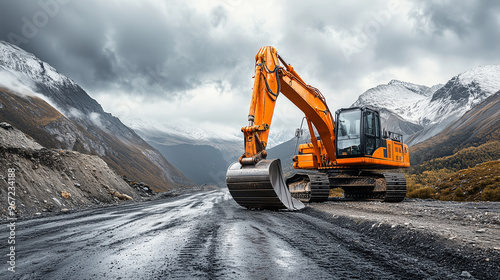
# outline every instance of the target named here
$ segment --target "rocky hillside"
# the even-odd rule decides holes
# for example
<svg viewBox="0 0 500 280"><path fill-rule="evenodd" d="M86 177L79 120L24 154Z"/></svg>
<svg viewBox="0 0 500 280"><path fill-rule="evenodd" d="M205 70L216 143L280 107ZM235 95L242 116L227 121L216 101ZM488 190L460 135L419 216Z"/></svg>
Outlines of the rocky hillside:
<svg viewBox="0 0 500 280"><path fill-rule="evenodd" d="M69 150L47 149L27 136L19 130L5 123L0 123L0 196L7 199L7 191L15 191L9 195L15 199L15 210L17 217L27 217L40 215L46 212L52 212L67 211L97 205L111 204L127 200L141 200L141 196L150 196L147 192L132 187L113 171L108 166L104 161L97 156L88 155ZM5 218L8 214L7 203L1 203L0 208L0 217ZM14 189L8 189L9 177L14 179ZM15 170L13 177L11 170Z"/></svg>
<svg viewBox="0 0 500 280"><path fill-rule="evenodd" d="M5 42L0 42L0 120L9 122L23 131L48 148L68 149L88 154L94 154L100 156L111 168L122 174L139 181L144 181L158 191L164 191L182 186L193 186L196 185L173 166L155 149L148 144L131 129L122 124L120 120L103 111L102 107L79 86L71 80L60 74L51 66L19 48Z"/></svg>
<svg viewBox="0 0 500 280"><path fill-rule="evenodd" d="M447 128L437 135L425 141L410 148L410 161L414 166L436 158L452 155L465 148L473 146L478 146L491 141L500 141L500 91L499 91L469 111L447 127Z"/></svg>
<svg viewBox="0 0 500 280"><path fill-rule="evenodd" d="M464 201L500 201L500 171L500 160L493 160L484 162L473 167L454 171L446 168L440 169L432 169L421 173L411 174L407 174L408 192L407 197L412 198Z"/></svg>
<svg viewBox="0 0 500 280"><path fill-rule="evenodd" d="M432 198L446 200L487 200L500 201L500 166L498 161L500 157L500 90L469 111L437 135L410 148L410 161L412 166L407 172L409 197Z"/></svg>

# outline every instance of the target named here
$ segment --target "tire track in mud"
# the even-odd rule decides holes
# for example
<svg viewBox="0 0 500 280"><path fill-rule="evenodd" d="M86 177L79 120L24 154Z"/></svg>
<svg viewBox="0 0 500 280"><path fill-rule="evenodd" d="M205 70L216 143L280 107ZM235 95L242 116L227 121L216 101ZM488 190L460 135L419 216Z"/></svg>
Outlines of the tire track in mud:
<svg viewBox="0 0 500 280"><path fill-rule="evenodd" d="M450 275L437 272L431 274L420 270L411 269L410 261L415 259L403 256L392 248L388 248L372 239L350 230L323 221L312 216L299 213L294 213L293 217L275 217L269 222L280 226L279 232L270 226L269 231L278 238L286 241L292 247L296 248L328 274L331 275L331 279L446 279ZM288 227L288 231L293 231L294 235L290 236L284 227ZM261 221L265 224L269 221Z"/></svg>
<svg viewBox="0 0 500 280"><path fill-rule="evenodd" d="M366 239L372 239L375 243L375 250L366 252L374 258L386 255L387 262L401 262L402 273L410 271L417 275L419 279L457 279L462 278L462 272L466 271L466 276L470 279L496 279L500 273L500 252L465 246L460 243L441 236L429 230L422 231L402 226L390 225L364 219L355 219L341 216L333 217L326 213L311 208L306 211L312 216L354 232ZM366 250L368 246L359 246L358 250Z"/></svg>
<svg viewBox="0 0 500 280"><path fill-rule="evenodd" d="M264 225L269 234L271 239L283 240L287 245L289 249L298 251L300 257L305 261L316 264L317 268L309 275L329 275L329 279L368 279L372 278L383 279L396 279L387 276L392 274L380 268L380 264L376 263L375 265L365 259L364 256L352 252L352 245L338 237L339 228L331 229L326 229L315 223L310 222L313 217L296 213L281 213L267 213L260 219L259 223Z"/></svg>
<svg viewBox="0 0 500 280"><path fill-rule="evenodd" d="M222 219L227 219L225 227L217 224L218 229L230 230L232 222L227 213L232 207L235 214L241 218L235 223L245 229L245 234L236 234L233 243L245 244L240 249L246 251L235 254L241 259L246 259L247 263L238 263L238 268L227 264L221 269L219 264L217 271L229 272L220 274L201 274L197 275L211 278L232 273L247 278L254 278L259 276L269 279L278 279L292 277L308 278L312 275L322 278L339 279L458 279L463 270L472 270L473 263L452 265L448 262L442 263L433 256L433 252L414 252L395 238L389 241L366 234L355 227L356 221L333 221L317 211L311 209L299 213L263 211L249 211L227 203L217 209L230 208L222 212L225 216L217 215ZM291 261L290 266L297 265L295 267L284 269L279 265L279 254L269 248L281 247L281 251L285 251L301 261ZM219 246L219 259L234 255L229 251L237 245L229 244L227 240L220 239L215 247ZM480 279L489 279L488 274L474 273ZM206 243L205 233L200 233L202 243ZM255 266L256 257L251 255L256 255L261 263ZM195 241L189 248L198 248ZM211 232L205 228L202 232ZM404 230L396 228L392 231Z"/></svg>
<svg viewBox="0 0 500 280"><path fill-rule="evenodd" d="M217 275L217 267L216 252L218 245L218 235L220 228L220 224L215 221L213 217L219 217L220 221L224 221L224 212L216 201L219 198L208 195L202 199L183 206L179 211L188 209L197 215L190 216L183 223L179 223L175 226L189 229L182 243L177 244L176 253L168 258L164 264L166 268L150 275L155 279L183 279L188 275L193 279L214 279Z"/></svg>
<svg viewBox="0 0 500 280"><path fill-rule="evenodd" d="M176 263L172 270L165 274L174 277L184 277L188 274L194 278L200 277L207 278L213 278L215 275L217 266L215 258L215 249L218 242L217 237L220 226L216 224L203 223L190 233L191 235L180 250L174 262Z"/></svg>

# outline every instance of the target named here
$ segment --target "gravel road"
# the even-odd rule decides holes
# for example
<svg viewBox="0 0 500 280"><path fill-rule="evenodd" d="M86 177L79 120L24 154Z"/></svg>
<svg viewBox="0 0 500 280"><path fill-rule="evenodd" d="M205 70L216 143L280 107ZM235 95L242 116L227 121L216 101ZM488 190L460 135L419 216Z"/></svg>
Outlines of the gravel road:
<svg viewBox="0 0 500 280"><path fill-rule="evenodd" d="M376 202L330 202L312 205L298 212L251 211L237 206L227 191L210 191L137 204L131 204L16 222L16 273L8 271L6 242L10 231L6 225L1 226L2 246L1 279L497 279L500 274L499 228L500 203L465 204L410 200L399 204L387 204Z"/></svg>

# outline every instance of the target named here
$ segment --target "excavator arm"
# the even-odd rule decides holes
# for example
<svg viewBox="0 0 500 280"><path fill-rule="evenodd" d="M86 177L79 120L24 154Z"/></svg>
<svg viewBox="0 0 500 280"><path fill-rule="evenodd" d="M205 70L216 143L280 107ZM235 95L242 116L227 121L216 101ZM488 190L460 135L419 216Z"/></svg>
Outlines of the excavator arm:
<svg viewBox="0 0 500 280"><path fill-rule="evenodd" d="M267 46L260 49L256 56L255 76L251 103L248 117L249 125L242 128L245 141L245 152L239 159L240 165L250 165L254 164L267 157L266 147L277 98L280 92L286 97L305 114L315 152L315 164L322 166L334 164L336 160L334 141L334 123L332 115L323 96L318 89L306 84L291 65L286 64L273 47ZM321 139L322 145L327 152L322 154L318 146L313 125Z"/></svg>
<svg viewBox="0 0 500 280"><path fill-rule="evenodd" d="M241 129L244 135L245 153L240 157L238 162L234 163L229 167L226 177L226 183L231 194L237 203L248 208L283 209L296 210L305 207L301 202L292 198L284 179L279 159L273 160L266 160L267 155L266 148L275 106L278 95L282 93L305 114L310 132L313 149L313 168L330 165L335 165L336 161L334 141L335 129L333 117L326 103L325 99L318 89L306 84L291 65L286 64L273 47L268 46L260 49L256 56L255 74L253 90L248 118L249 124ZM316 138L314 129L316 130L321 139Z"/></svg>

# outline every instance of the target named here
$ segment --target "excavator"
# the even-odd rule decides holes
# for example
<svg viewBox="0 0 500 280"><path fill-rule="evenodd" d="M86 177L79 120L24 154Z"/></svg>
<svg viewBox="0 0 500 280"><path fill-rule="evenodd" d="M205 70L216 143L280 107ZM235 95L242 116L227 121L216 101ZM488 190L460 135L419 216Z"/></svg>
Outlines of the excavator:
<svg viewBox="0 0 500 280"><path fill-rule="evenodd" d="M380 114L377 110L366 107L343 108L335 112L335 120L321 92L316 88L306 84L291 65L286 63L272 46L261 47L256 56L254 83L248 118L248 125L241 129L244 135L244 153L237 162L230 165L226 174L226 183L230 193L238 204L249 209L292 210L299 210L305 207L304 203L328 201L330 189L343 188L345 198L356 199L374 199L386 202L400 202L406 197L406 181L404 175L394 170L410 166L408 148L403 142L402 135L381 129ZM303 170L285 180L282 169L280 159L267 159L266 147L276 102L280 92L304 113L310 136L310 143L298 145L298 153L293 158L293 168Z"/></svg>

